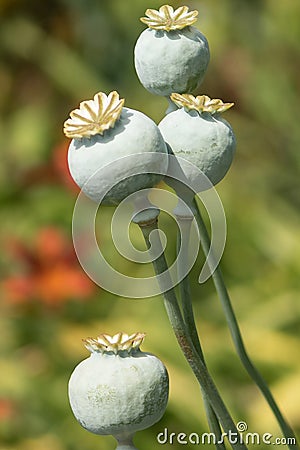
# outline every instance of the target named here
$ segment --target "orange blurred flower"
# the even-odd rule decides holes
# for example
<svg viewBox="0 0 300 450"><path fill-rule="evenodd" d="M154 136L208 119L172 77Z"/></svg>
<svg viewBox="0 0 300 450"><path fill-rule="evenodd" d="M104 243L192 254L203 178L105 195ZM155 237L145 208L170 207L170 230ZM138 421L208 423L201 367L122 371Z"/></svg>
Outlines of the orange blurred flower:
<svg viewBox="0 0 300 450"><path fill-rule="evenodd" d="M61 231L55 228L47 228L41 230L36 237L34 242L31 247L17 240L11 240L9 243L9 250L15 262L22 266L22 270L15 275L9 276L2 282L5 297L8 302L12 304L23 304L32 301L38 301L49 306L55 307L69 300L73 299L84 300L93 293L95 286L81 268L77 260L73 247L61 232Z"/></svg>
<svg viewBox="0 0 300 450"><path fill-rule="evenodd" d="M8 420L13 419L16 413L16 409L15 406L12 401L6 398L0 398L0 422Z"/></svg>

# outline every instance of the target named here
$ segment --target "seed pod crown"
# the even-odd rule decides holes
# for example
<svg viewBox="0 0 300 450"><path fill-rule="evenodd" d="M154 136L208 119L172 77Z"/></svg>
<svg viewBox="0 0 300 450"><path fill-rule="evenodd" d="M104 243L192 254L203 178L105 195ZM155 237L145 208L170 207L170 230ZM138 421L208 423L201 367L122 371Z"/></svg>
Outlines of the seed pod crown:
<svg viewBox="0 0 300 450"><path fill-rule="evenodd" d="M84 344L87 349L92 352L104 353L105 352L112 352L116 354L120 351L125 351L130 352L136 350L138 350L144 339L145 335L144 333L137 332L130 335L120 332L112 336L104 333L99 335L97 338L89 338L83 339Z"/></svg>
<svg viewBox="0 0 300 450"><path fill-rule="evenodd" d="M166 5L162 5L159 10L151 9L147 9L145 13L146 17L139 18L144 23L150 28L157 30L164 30L168 32L175 30L180 30L186 27L191 25L197 21L198 11L189 11L189 8L186 6L182 6L174 10L172 6Z"/></svg>
<svg viewBox="0 0 300 450"><path fill-rule="evenodd" d="M170 97L171 99L179 108L182 107L186 108L188 110L195 110L201 113L204 112L208 112L212 114L221 113L226 111L234 105L234 103L225 103L220 99L212 99L206 95L200 95L196 97L190 94L183 94L173 93Z"/></svg>
<svg viewBox="0 0 300 450"><path fill-rule="evenodd" d="M115 91L111 91L108 96L102 92L96 93L93 99L81 102L78 109L73 110L70 114L70 118L64 122L64 132L67 137L72 138L76 138L89 137L98 134L102 135L105 130L114 127L115 123L120 117L124 103L124 99L120 99L119 94Z"/></svg>

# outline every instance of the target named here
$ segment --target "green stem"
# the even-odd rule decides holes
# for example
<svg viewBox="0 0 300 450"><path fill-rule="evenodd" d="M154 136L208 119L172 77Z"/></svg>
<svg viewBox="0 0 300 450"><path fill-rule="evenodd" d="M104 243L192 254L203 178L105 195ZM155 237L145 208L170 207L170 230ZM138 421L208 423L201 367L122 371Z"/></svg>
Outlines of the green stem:
<svg viewBox="0 0 300 450"><path fill-rule="evenodd" d="M229 437L236 436L238 441L240 436L232 419L217 389L206 368L194 347L187 332L174 290L170 288L166 293L162 281L161 288L163 293L165 307L174 332L178 342L182 350L200 385L210 402L211 406L215 412L225 432ZM146 223L144 222L138 223L136 219L135 222L139 224L145 240L148 249L151 253L151 245L149 237L152 231L157 230L157 220ZM160 256L152 262L157 275L165 273L167 282L169 283L168 276L168 266L163 251ZM229 440L233 450L247 450L247 448L242 442L235 442L233 438ZM156 248L162 248L159 238L156 233L157 242Z"/></svg>
<svg viewBox="0 0 300 450"><path fill-rule="evenodd" d="M188 278L188 275L186 275L179 284L180 292L181 296L182 306L183 315L187 329L191 337L191 339L195 347L198 352L200 357L204 360L204 358L197 330L194 316L191 298L190 285ZM181 246L181 254L179 259L178 257L178 274L180 279L188 263L187 261L188 255L188 249L191 225L191 220L187 219L182 219L179 215L175 215L181 230L182 234L181 236L179 231L177 237L177 255Z"/></svg>
<svg viewBox="0 0 300 450"><path fill-rule="evenodd" d="M188 333L195 348L202 362L206 367L206 363L198 334L194 316L188 275L186 275L179 284L179 285L183 316L187 332ZM181 254L179 259L178 257L178 273L180 279L188 263L188 252L190 236L190 232L193 218L183 217L180 215L175 213L180 229L177 234L177 255L181 246ZM211 406L208 398L202 390L203 399L207 418L210 430L217 437L216 450L226 450L225 444L221 442L222 431L217 417Z"/></svg>
<svg viewBox="0 0 300 450"><path fill-rule="evenodd" d="M248 373L260 390L268 403L276 418L284 436L289 443L291 438L294 439L295 444L287 444L288 448L293 449L299 449L293 431L283 416L267 384L250 359L247 353L235 314L231 302L223 277L220 267L218 265L212 275L214 284L222 305L224 312L230 331L234 345L243 365ZM206 256L208 255L210 247L210 238L195 198L193 201L195 217L197 221L198 226L201 237L201 242L203 250ZM207 263L212 264L212 259Z"/></svg>
<svg viewBox="0 0 300 450"><path fill-rule="evenodd" d="M132 437L130 437L126 439L117 439L118 443L116 450L138 450L134 445L132 439Z"/></svg>

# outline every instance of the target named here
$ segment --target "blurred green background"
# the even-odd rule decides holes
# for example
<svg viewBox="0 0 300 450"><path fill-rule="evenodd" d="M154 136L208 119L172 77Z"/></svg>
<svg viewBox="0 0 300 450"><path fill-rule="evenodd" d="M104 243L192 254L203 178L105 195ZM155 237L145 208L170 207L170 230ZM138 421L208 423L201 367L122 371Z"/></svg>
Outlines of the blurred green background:
<svg viewBox="0 0 300 450"><path fill-rule="evenodd" d="M91 436L77 424L68 406L67 381L76 363L88 356L80 338L105 333L144 331L148 334L143 349L157 354L168 367L171 381L170 402L164 418L155 426L136 435L136 445L143 450L159 449L155 436L166 427L172 432L199 433L207 430L199 389L190 370L179 351L166 317L161 298L134 300L118 298L93 285L78 264L72 248L71 223L73 206L78 192L67 172L66 155L68 142L62 134L62 123L81 100L91 98L98 91L118 90L130 108L139 109L158 122L164 116L166 101L145 91L136 77L133 65L133 50L136 39L144 27L138 20L147 8L159 8L161 2L141 0L55 0L44 2L37 0L0 0L0 98L1 194L0 225L1 229L0 380L0 450L109 450L115 447L112 437ZM299 356L300 304L300 213L300 130L299 123L300 59L300 0L195 0L185 2L190 8L199 10L198 26L210 42L211 61L207 75L198 93L235 102L235 107L226 114L236 133L238 144L237 153L231 171L218 187L228 220L228 238L222 266L248 349L294 429L300 432L300 360ZM209 367L236 421L246 420L250 431L280 435L276 422L259 392L245 372L235 354L220 306L210 280L203 287L196 283L199 270L196 266L191 273L193 296L200 334ZM133 274L137 269L111 251L112 245L109 235L110 208L104 208L99 240L104 250L118 267ZM162 224L169 238L169 255L175 243L175 227L171 219L163 217ZM164 448L181 449L181 445L175 443ZM181 6L178 1L169 1L173 7ZM136 241L141 238L134 229Z"/></svg>

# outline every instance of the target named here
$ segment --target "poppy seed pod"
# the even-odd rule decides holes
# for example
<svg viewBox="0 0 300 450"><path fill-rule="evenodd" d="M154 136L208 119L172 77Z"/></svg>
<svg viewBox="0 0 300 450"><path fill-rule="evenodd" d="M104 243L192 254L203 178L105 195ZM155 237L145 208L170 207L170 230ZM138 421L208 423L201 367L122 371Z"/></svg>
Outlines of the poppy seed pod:
<svg viewBox="0 0 300 450"><path fill-rule="evenodd" d="M110 205L117 204L129 195L141 189L152 187L160 181L168 166L167 149L164 141L157 126L149 117L138 111L123 107L125 101L119 99L119 94L114 91L107 95L101 92L97 93L92 100L81 102L79 108L70 113L70 117L64 124L64 132L67 137L73 138L69 146L68 157L69 170L74 180L87 196L97 202L101 200L103 204ZM143 154L142 158L134 157Z"/></svg>
<svg viewBox="0 0 300 450"><path fill-rule="evenodd" d="M230 125L227 121L220 117L220 114L233 106L233 103L224 103L218 99L212 99L204 95L195 97L190 94L172 94L171 99L179 108L166 116L159 124L159 128L165 140L168 144L174 154L190 162L205 175L213 185L217 184L226 174L232 162L236 145L235 137L232 129ZM193 182L198 176L198 171L192 169L192 165L185 166L181 163L183 172L189 181Z"/></svg>
<svg viewBox="0 0 300 450"><path fill-rule="evenodd" d="M191 92L200 84L204 76L209 62L210 54L207 40L203 34L192 25L197 19L198 11L189 12L188 7L183 6L175 10L169 5L164 5L158 11L151 9L146 10L147 17L140 18L149 28L143 31L136 42L135 51L135 68L140 81L146 89L152 93L163 96L168 96L173 92Z"/></svg>
<svg viewBox="0 0 300 450"><path fill-rule="evenodd" d="M134 449L132 438L135 432L149 427L161 419L167 406L169 384L167 371L162 362L154 355L142 352L139 348L144 338L144 334L140 333L129 335L121 332L113 336L102 334L95 339L89 338L84 340L86 348L91 352L90 357L82 361L74 370L69 380L69 399L72 410L76 418L83 427L93 433L101 435L112 435L118 440L120 449Z"/></svg>

